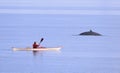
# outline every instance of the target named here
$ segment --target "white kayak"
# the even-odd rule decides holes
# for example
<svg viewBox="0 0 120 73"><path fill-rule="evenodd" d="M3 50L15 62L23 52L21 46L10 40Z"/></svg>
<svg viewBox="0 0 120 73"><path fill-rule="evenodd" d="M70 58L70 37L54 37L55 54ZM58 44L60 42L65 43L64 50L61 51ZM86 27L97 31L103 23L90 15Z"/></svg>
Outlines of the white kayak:
<svg viewBox="0 0 120 73"><path fill-rule="evenodd" d="M13 51L58 51L62 48L60 47L48 48L44 47L46 48L13 48Z"/></svg>

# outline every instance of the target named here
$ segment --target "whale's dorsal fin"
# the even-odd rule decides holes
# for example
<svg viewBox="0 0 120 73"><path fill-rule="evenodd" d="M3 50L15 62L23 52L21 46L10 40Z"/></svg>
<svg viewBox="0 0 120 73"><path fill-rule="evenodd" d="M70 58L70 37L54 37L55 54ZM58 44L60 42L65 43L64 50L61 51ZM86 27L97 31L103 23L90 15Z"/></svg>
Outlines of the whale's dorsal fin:
<svg viewBox="0 0 120 73"><path fill-rule="evenodd" d="M91 30L90 28L90 32L94 32Z"/></svg>

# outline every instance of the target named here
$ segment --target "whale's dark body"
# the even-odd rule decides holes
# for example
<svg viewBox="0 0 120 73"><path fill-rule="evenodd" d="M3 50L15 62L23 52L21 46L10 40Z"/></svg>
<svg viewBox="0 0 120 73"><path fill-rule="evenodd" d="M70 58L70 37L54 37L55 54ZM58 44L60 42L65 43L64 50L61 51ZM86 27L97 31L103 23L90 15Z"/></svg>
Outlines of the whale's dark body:
<svg viewBox="0 0 120 73"><path fill-rule="evenodd" d="M88 35L95 36L101 36L101 34L94 32L92 30L78 34L81 35L85 35L88 36L86 35L90 36Z"/></svg>

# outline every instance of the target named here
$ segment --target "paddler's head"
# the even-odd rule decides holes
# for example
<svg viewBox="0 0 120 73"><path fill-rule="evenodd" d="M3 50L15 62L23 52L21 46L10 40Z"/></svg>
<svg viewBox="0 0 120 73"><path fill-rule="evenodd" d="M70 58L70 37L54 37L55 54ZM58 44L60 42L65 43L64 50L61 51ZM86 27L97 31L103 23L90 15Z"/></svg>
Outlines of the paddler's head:
<svg viewBox="0 0 120 73"><path fill-rule="evenodd" d="M33 43L36 44L36 42Z"/></svg>

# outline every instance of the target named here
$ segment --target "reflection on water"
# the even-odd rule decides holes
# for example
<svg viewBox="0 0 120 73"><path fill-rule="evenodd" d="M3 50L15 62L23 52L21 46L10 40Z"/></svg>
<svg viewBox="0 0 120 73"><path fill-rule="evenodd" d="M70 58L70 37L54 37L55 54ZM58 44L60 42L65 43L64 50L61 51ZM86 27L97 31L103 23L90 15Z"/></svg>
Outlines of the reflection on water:
<svg viewBox="0 0 120 73"><path fill-rule="evenodd" d="M43 53L48 52L61 53L61 51L60 50L56 50L52 51L54 50L51 50L47 51L33 51L33 56L38 56L36 55L43 56Z"/></svg>
<svg viewBox="0 0 120 73"><path fill-rule="evenodd" d="M44 51L33 51L33 55L35 56L39 55L42 56L43 52Z"/></svg>

